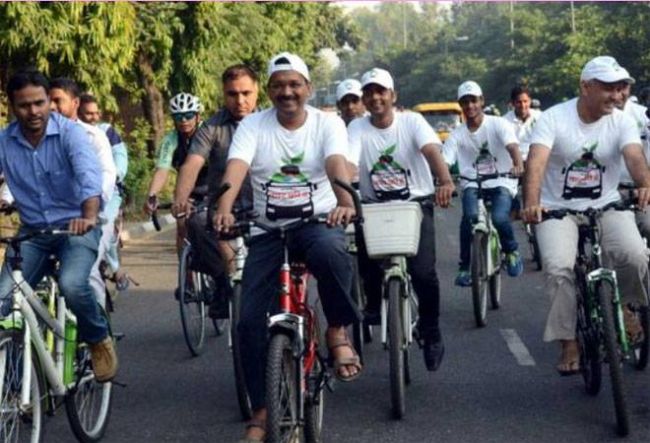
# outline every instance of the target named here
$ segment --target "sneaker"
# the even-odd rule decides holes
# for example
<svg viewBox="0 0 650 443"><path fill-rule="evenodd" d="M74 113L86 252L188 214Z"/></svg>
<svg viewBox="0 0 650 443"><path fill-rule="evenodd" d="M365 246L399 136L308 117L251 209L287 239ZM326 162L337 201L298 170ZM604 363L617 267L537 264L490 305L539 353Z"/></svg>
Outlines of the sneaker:
<svg viewBox="0 0 650 443"><path fill-rule="evenodd" d="M120 271L119 271L114 274L114 277L116 290L121 292L125 291L129 288L130 284L130 282L128 274L124 272Z"/></svg>
<svg viewBox="0 0 650 443"><path fill-rule="evenodd" d="M472 282L471 281L471 274L466 270L461 270L463 269L459 270L455 280L455 285L458 286L463 287L467 287L471 286Z"/></svg>
<svg viewBox="0 0 650 443"><path fill-rule="evenodd" d="M521 259L520 255L518 251L514 251L506 254L506 259L507 271L508 275L512 277L516 277L522 274L523 270L523 263Z"/></svg>
<svg viewBox="0 0 650 443"><path fill-rule="evenodd" d="M118 367L118 362L112 338L108 336L98 343L90 344L89 347L91 354L92 363L96 381L102 383L110 381L115 377Z"/></svg>
<svg viewBox="0 0 650 443"><path fill-rule="evenodd" d="M212 319L229 319L229 308L227 300L221 295L215 294L209 306L208 312L208 316Z"/></svg>

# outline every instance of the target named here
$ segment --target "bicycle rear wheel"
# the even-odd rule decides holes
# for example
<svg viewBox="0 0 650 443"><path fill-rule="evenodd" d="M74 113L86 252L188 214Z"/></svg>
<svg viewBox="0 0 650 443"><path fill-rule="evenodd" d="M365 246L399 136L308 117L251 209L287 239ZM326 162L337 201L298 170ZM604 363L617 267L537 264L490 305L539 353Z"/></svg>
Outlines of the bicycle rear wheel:
<svg viewBox="0 0 650 443"><path fill-rule="evenodd" d="M202 282L199 273L191 270L190 266L192 259L192 248L189 244L184 247L181 256L179 266L179 282L178 286L180 290L179 303L181 322L185 341L190 351L193 356L198 356L202 351L205 338L205 327L206 323L205 306L202 293Z"/></svg>
<svg viewBox="0 0 650 443"><path fill-rule="evenodd" d="M324 370L321 360L317 358L309 374L307 374L307 391L305 395L305 425L304 434L306 443L322 443L321 435L322 429L324 410L324 392L323 388Z"/></svg>
<svg viewBox="0 0 650 443"><path fill-rule="evenodd" d="M230 328L232 347L232 353L235 382L237 397L240 411L244 420L250 419L252 415L252 411L245 381L242 360L240 340L238 330L238 325L240 316L241 302L241 292L242 290L240 282L234 284L230 304Z"/></svg>
<svg viewBox="0 0 650 443"><path fill-rule="evenodd" d="M629 416L626 403L621 361L622 357L618 343L618 338L615 318L614 303L615 291L610 282L602 281L597 285L597 291L600 304L603 322L603 334L606 356L608 362L617 423L617 433L621 436L626 436L629 432Z"/></svg>
<svg viewBox="0 0 650 443"><path fill-rule="evenodd" d="M74 369L76 386L71 387L65 397L65 406L68 419L73 432L79 441L86 443L99 441L103 436L109 423L112 401L112 382L100 383L96 381L92 368L90 352L86 344L79 344L77 350L74 362Z"/></svg>
<svg viewBox="0 0 650 443"><path fill-rule="evenodd" d="M401 280L393 278L388 281L388 343L390 374L391 401L393 417L397 419L403 418L405 411L405 387L406 383L405 376L404 331L402 323L403 313L402 294L403 288Z"/></svg>
<svg viewBox="0 0 650 443"><path fill-rule="evenodd" d="M267 355L266 382L267 424L267 431L265 442L270 443L301 442L303 431L299 418L299 392L302 374L298 374L297 365L293 355L291 339L286 333L278 332L271 337Z"/></svg>
<svg viewBox="0 0 650 443"><path fill-rule="evenodd" d="M486 326L487 303L487 294L488 288L486 274L486 262L487 238L485 234L478 231L474 233L471 251L471 271L473 308L474 316L477 327L482 327Z"/></svg>
<svg viewBox="0 0 650 443"><path fill-rule="evenodd" d="M43 420L43 406L41 402L42 385L34 362L30 362L31 370L31 386L28 406L21 407L20 403L21 391L23 384L23 367L24 349L22 341L22 331L3 331L0 336L0 442L26 442L35 443L39 442L42 434Z"/></svg>

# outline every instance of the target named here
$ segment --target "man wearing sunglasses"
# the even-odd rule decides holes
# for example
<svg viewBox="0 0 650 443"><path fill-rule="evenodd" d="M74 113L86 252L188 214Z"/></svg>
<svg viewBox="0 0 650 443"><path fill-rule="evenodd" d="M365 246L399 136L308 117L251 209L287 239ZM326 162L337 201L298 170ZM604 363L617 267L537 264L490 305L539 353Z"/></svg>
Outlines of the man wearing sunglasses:
<svg viewBox="0 0 650 443"><path fill-rule="evenodd" d="M144 205L145 212L149 214L155 211L158 205L157 196L166 184L170 169L174 169L178 171L188 155L190 143L201 122L200 116L201 106L199 98L188 93L182 92L172 98L169 103L169 110L174 121L175 129L166 134L162 141L158 151L158 158L155 172L149 187L148 198ZM200 172L191 195L193 199L200 200L204 198L207 192L207 168L203 168ZM182 247L185 234L185 219L178 218L176 243L179 254Z"/></svg>

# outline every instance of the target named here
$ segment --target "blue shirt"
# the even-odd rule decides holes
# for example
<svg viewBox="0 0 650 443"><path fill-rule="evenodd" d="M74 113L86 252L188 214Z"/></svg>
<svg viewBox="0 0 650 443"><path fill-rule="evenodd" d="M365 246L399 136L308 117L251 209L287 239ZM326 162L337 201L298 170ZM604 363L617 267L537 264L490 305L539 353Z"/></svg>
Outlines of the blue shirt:
<svg viewBox="0 0 650 443"><path fill-rule="evenodd" d="M0 173L4 173L5 178L17 204L22 224L39 228L66 225L71 219L81 217L82 203L92 197L99 197L101 202L102 184L102 174L99 162L91 141L86 132L80 125L56 113L50 113L45 134L35 149L24 137L17 121L12 122L7 128L0 133Z"/></svg>

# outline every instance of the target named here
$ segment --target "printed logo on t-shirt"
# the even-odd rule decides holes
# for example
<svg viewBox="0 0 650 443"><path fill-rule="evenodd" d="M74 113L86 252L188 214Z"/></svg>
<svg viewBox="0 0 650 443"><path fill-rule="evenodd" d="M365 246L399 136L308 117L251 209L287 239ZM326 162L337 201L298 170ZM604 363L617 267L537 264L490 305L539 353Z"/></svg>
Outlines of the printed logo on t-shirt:
<svg viewBox="0 0 650 443"><path fill-rule="evenodd" d="M371 184L376 196L380 200L404 200L409 198L410 194L408 180L408 176L410 175L410 171L404 169L392 156L397 149L397 145L393 144L381 152L379 159L373 166L370 173Z"/></svg>
<svg viewBox="0 0 650 443"><path fill-rule="evenodd" d="M308 176L301 172L299 166L302 162L304 158L304 151L298 155L289 159L283 158L282 160L285 164L281 167L279 172L274 173L264 187L266 192L266 217L271 220L291 218L303 218L313 215L314 209L312 198L312 190L314 186L309 180Z"/></svg>
<svg viewBox="0 0 650 443"><path fill-rule="evenodd" d="M474 164L476 168L478 176L483 176L497 174L498 172L497 165L497 161L495 157L491 154L488 148L488 143L486 140L482 145Z"/></svg>
<svg viewBox="0 0 650 443"><path fill-rule="evenodd" d="M583 152L582 156L571 164L568 168L563 168L562 173L565 174L564 187L562 196L564 199L585 198L596 199L600 197L602 192L602 175L606 168L594 157L594 152L598 145L598 141L590 145L585 144L582 148Z"/></svg>

